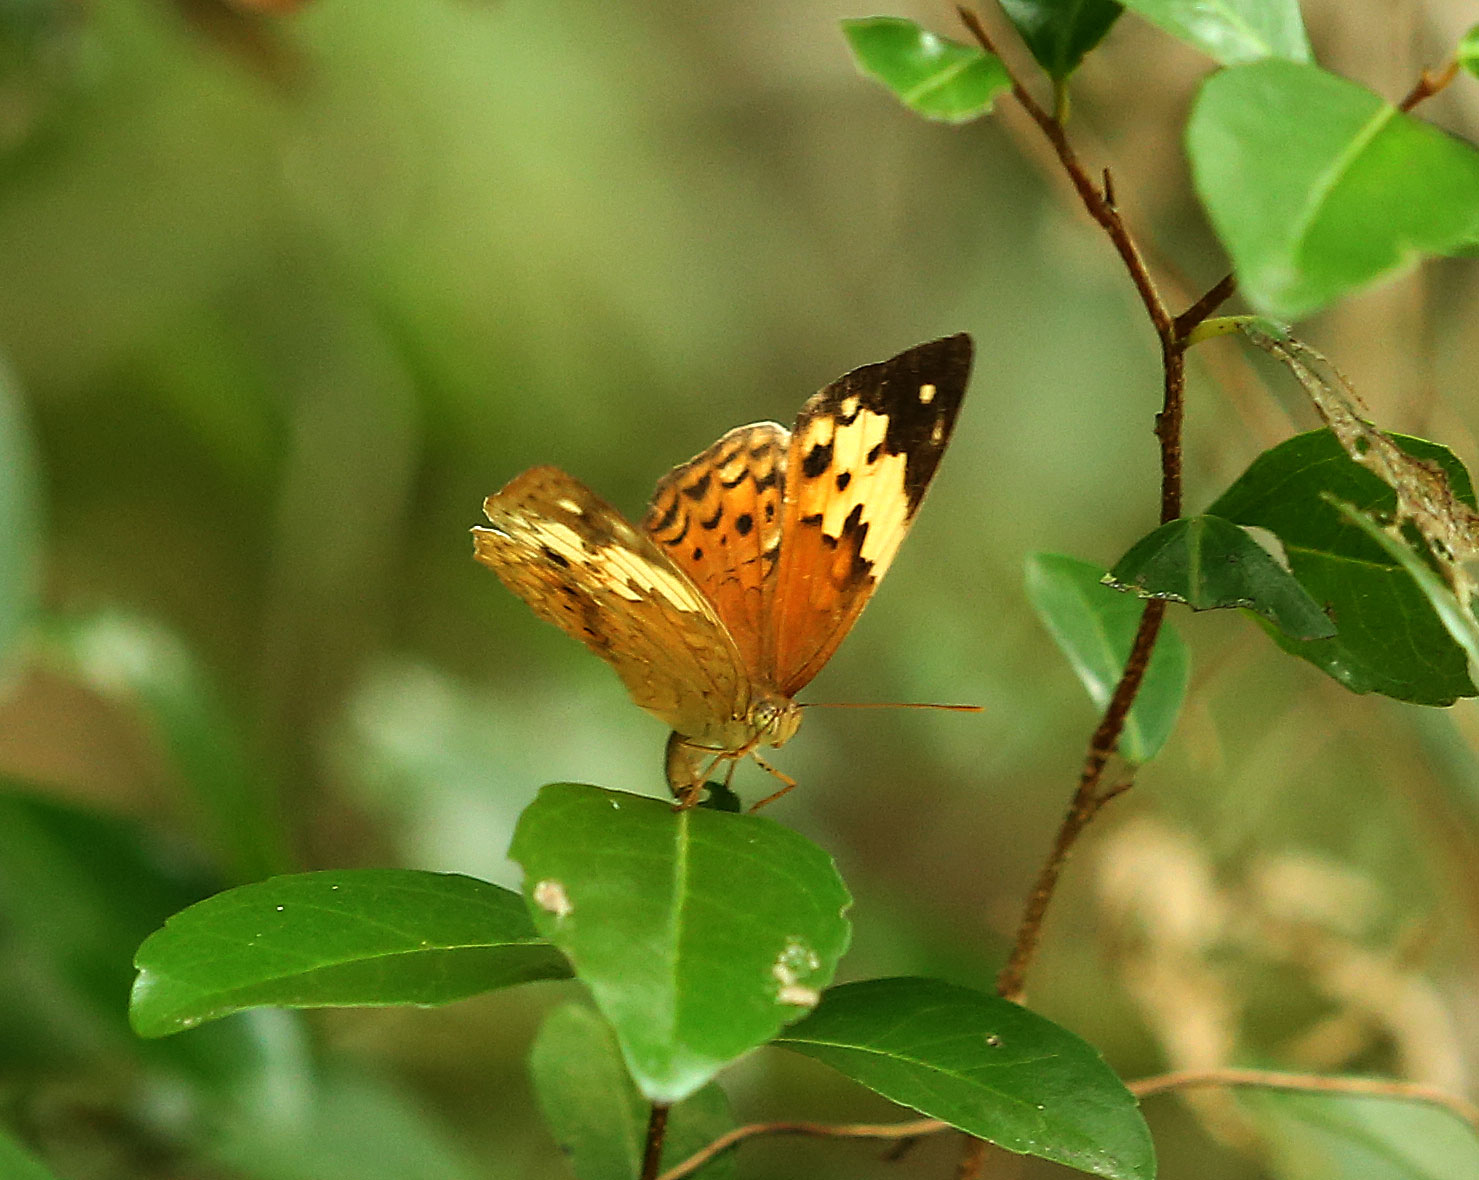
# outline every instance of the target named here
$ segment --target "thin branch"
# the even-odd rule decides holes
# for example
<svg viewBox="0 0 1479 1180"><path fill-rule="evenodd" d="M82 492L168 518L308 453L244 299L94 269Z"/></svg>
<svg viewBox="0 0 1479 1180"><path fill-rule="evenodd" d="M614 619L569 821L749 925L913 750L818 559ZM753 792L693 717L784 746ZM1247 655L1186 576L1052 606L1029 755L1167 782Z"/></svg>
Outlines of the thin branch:
<svg viewBox="0 0 1479 1180"><path fill-rule="evenodd" d="M1407 113L1423 102L1444 90L1456 77L1460 68L1457 59L1450 61L1438 71L1423 70L1413 87L1397 106L1400 111Z"/></svg>
<svg viewBox="0 0 1479 1180"><path fill-rule="evenodd" d="M1127 1087L1139 1098L1182 1089L1217 1087L1259 1088L1298 1092L1395 1098L1424 1103L1442 1108L1464 1121L1479 1135L1479 1106L1462 1097L1427 1084L1388 1079L1291 1073L1227 1067L1213 1069L1178 1071L1130 1082Z"/></svg>
<svg viewBox="0 0 1479 1180"><path fill-rule="evenodd" d="M767 1135L804 1135L838 1138L858 1138L907 1140L951 1129L949 1124L935 1119L922 1119L904 1123L888 1124L827 1124L807 1122L777 1122L749 1124L735 1129L716 1139L681 1163L660 1175L656 1180L680 1180L692 1174L716 1157L747 1139Z"/></svg>
<svg viewBox="0 0 1479 1180"><path fill-rule="evenodd" d="M1164 340L1172 339L1172 318L1157 290L1142 257L1138 246L1124 225L1116 208L1095 184L1076 156L1061 124L1042 108L1011 72L1003 60L1003 68L1010 78L1015 99L1037 124L1054 149L1087 212L1099 223L1111 240L1130 274L1142 301L1160 337ZM1000 60L1001 56L977 14L964 6L956 8L960 18L983 49Z"/></svg>
<svg viewBox="0 0 1479 1180"><path fill-rule="evenodd" d="M1079 783L1049 855L1043 865L1019 923L1012 954L997 979L997 992L1005 998L1021 1003L1025 990L1025 978L1040 941L1042 923L1059 879L1080 834L1107 801L1125 790L1121 785L1101 793L1100 788L1103 772L1121 736L1130 707L1142 681L1165 611L1165 601L1153 599L1146 604L1125 669L1103 717L1090 741Z"/></svg>
<svg viewBox="0 0 1479 1180"><path fill-rule="evenodd" d="M659 1172L670 1106L654 1102L651 1107L647 1129L641 1180L657 1180Z"/></svg>

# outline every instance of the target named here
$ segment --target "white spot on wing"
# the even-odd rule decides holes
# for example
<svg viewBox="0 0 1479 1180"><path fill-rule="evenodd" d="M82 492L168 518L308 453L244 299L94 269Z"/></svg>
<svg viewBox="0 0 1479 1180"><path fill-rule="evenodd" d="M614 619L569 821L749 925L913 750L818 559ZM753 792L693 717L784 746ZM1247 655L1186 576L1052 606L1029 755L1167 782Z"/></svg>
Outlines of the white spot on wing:
<svg viewBox="0 0 1479 1180"><path fill-rule="evenodd" d="M924 405L928 405L933 401L937 391L936 386L932 384L925 384L920 387L918 398L920 403Z"/></svg>

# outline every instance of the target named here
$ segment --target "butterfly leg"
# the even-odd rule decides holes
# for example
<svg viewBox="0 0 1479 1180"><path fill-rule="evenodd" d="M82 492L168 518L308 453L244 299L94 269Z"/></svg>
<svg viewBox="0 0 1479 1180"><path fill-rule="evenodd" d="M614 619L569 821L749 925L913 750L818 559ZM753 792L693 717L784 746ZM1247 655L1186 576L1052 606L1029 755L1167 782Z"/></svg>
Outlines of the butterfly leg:
<svg viewBox="0 0 1479 1180"><path fill-rule="evenodd" d="M749 810L753 812L777 800L797 787L797 781L766 762L752 749L749 754L762 768L785 784L781 789L755 803Z"/></svg>

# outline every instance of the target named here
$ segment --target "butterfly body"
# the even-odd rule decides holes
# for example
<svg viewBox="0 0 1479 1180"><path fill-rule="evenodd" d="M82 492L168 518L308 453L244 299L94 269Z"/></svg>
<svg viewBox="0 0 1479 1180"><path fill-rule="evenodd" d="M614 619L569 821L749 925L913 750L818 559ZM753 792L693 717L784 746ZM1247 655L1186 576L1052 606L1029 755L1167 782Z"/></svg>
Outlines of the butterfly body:
<svg viewBox="0 0 1479 1180"><path fill-rule="evenodd" d="M963 334L931 342L842 376L805 403L793 431L771 421L738 427L660 481L639 529L573 477L551 466L529 469L484 502L490 526L474 528L475 555L541 616L579 639L614 667L637 703L672 727L668 767L674 789L696 787L717 762L750 754L760 745L781 746L795 734L802 714L793 697L817 674L850 628L897 551L948 441L969 376L972 342Z"/></svg>

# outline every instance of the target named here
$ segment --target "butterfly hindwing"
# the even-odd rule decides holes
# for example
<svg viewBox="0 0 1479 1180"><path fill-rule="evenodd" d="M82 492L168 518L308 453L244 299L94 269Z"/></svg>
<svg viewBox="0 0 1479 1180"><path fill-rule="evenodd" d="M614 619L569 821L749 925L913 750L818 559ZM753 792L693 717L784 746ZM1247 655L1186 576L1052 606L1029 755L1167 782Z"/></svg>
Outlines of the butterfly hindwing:
<svg viewBox="0 0 1479 1180"><path fill-rule="evenodd" d="M818 673L852 625L894 557L914 517L951 434L969 375L973 347L968 335L959 334L912 348L889 360L852 371L817 393L802 409L791 438L781 525L781 550L768 603L765 633L769 647L762 667L781 693L792 696Z"/></svg>
<svg viewBox="0 0 1479 1180"><path fill-rule="evenodd" d="M556 467L537 467L523 473L484 503L490 527L473 528L476 556L540 616L583 642L614 667L637 703L683 733L702 734L717 720L746 715L749 699L749 673L725 626L702 591L644 535L584 485Z"/></svg>
<svg viewBox="0 0 1479 1180"><path fill-rule="evenodd" d="M658 483L642 526L670 560L687 574L708 599L730 633L748 670L760 670L767 587L773 578L780 549L783 481L790 434L775 422L761 422L734 429L689 462L674 469Z"/></svg>

